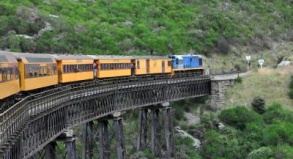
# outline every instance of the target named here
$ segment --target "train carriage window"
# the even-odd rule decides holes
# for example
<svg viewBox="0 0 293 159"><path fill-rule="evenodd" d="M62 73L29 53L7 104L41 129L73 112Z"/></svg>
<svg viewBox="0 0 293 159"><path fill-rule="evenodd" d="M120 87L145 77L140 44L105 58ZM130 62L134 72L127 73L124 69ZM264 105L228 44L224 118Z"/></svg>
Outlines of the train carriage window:
<svg viewBox="0 0 293 159"><path fill-rule="evenodd" d="M66 65L66 73L69 73L71 68L71 66L70 65Z"/></svg>
<svg viewBox="0 0 293 159"><path fill-rule="evenodd" d="M8 60L6 56L2 55L0 55L0 62L8 62Z"/></svg>
<svg viewBox="0 0 293 159"><path fill-rule="evenodd" d="M19 79L19 70L17 66L15 66L15 78L18 79Z"/></svg>
<svg viewBox="0 0 293 159"><path fill-rule="evenodd" d="M202 66L202 59L199 59L199 65Z"/></svg>
<svg viewBox="0 0 293 159"><path fill-rule="evenodd" d="M66 73L67 73L67 65L63 65L63 72Z"/></svg>
<svg viewBox="0 0 293 159"><path fill-rule="evenodd" d="M56 75L57 75L57 64L53 64L53 74Z"/></svg>
<svg viewBox="0 0 293 159"><path fill-rule="evenodd" d="M28 70L29 76L27 77L33 77L34 68L30 65L28 65Z"/></svg>
<svg viewBox="0 0 293 159"><path fill-rule="evenodd" d="M47 58L41 57L43 58L30 57L26 57L27 61L30 62L54 62L52 58Z"/></svg>
<svg viewBox="0 0 293 159"><path fill-rule="evenodd" d="M53 65L49 65L48 68L47 72L48 71L47 73L50 75L55 75L54 66Z"/></svg>
<svg viewBox="0 0 293 159"><path fill-rule="evenodd" d="M3 81L2 76L2 68L0 66L0 82L2 82Z"/></svg>
<svg viewBox="0 0 293 159"><path fill-rule="evenodd" d="M3 68L1 70L2 77L2 81L5 82L6 80L6 70L7 69Z"/></svg>

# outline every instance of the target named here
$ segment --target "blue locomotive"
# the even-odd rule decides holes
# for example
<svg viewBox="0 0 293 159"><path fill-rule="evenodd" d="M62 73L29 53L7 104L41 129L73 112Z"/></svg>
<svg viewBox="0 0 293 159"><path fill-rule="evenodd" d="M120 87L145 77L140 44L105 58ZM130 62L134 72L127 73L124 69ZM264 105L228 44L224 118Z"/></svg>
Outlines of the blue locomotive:
<svg viewBox="0 0 293 159"><path fill-rule="evenodd" d="M171 55L170 57L172 60L172 65L174 72L174 74L178 74L180 72L194 72L198 75L203 75L204 71L202 57L201 55L197 55L188 54L184 55Z"/></svg>

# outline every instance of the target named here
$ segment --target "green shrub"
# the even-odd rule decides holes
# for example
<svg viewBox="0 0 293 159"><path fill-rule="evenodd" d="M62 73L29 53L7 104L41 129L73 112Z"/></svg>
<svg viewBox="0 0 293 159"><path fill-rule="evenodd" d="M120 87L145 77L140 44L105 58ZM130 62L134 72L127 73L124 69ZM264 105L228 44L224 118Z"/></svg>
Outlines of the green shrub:
<svg viewBox="0 0 293 159"><path fill-rule="evenodd" d="M267 110L263 115L264 122L268 124L278 123L280 121L292 122L293 124L293 113L292 111L283 109L283 108L280 104L276 103L274 103L270 106L269 106Z"/></svg>
<svg viewBox="0 0 293 159"><path fill-rule="evenodd" d="M293 147L289 145L285 144L286 145L279 145L275 147L272 148L274 148L274 152L273 156L277 159L292 159L293 157Z"/></svg>
<svg viewBox="0 0 293 159"><path fill-rule="evenodd" d="M153 156L149 149L144 149L143 152L145 156L149 159L155 159L155 156Z"/></svg>
<svg viewBox="0 0 293 159"><path fill-rule="evenodd" d="M265 111L265 103L264 99L263 99L259 97L255 97L252 102L251 105L252 105L252 109L256 112L260 114L263 114Z"/></svg>
<svg viewBox="0 0 293 159"><path fill-rule="evenodd" d="M202 157L203 158L207 158L211 159L215 158L220 159L241 159L245 158L246 155L244 150L241 146L238 139L233 136L230 136L225 134L221 134L215 131L208 131L205 135L205 140L203 141L200 153Z"/></svg>
<svg viewBox="0 0 293 159"><path fill-rule="evenodd" d="M285 143L290 145L293 146L293 123L285 122L278 122L280 123L270 125L266 128L263 131L263 143L266 145L271 145L275 146L281 144L285 144Z"/></svg>
<svg viewBox="0 0 293 159"><path fill-rule="evenodd" d="M242 77L238 76L235 80L236 83L242 83Z"/></svg>
<svg viewBox="0 0 293 159"><path fill-rule="evenodd" d="M238 106L238 107L233 108L224 110L220 113L219 118L220 120L229 125L238 129L243 130L246 128L246 124L250 123L251 122L262 122L261 116L260 116L252 111L249 111L247 108Z"/></svg>
<svg viewBox="0 0 293 159"><path fill-rule="evenodd" d="M268 147L262 147L260 148L255 150L249 153L247 159L266 159L270 158L273 154L273 151Z"/></svg>

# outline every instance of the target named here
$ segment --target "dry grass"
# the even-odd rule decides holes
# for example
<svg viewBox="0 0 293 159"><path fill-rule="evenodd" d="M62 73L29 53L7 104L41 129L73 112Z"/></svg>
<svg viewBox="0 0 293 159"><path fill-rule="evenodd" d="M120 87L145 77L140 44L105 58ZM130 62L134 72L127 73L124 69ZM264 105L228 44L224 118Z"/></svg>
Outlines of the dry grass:
<svg viewBox="0 0 293 159"><path fill-rule="evenodd" d="M228 70L235 69L235 66L238 65L242 68L246 68L246 60L245 56L250 55L251 57L251 63L253 68L257 68L258 66L258 61L261 57L265 60L264 67L270 67L272 68L277 65L278 59L282 57L293 62L293 42L283 42L281 43L274 43L272 48L271 50L267 50L260 52L257 53L249 52L242 48L241 51L238 47L238 49L234 49L234 54L232 53L227 55L215 54L214 54L210 57L204 59L205 65L207 67L211 69L219 69Z"/></svg>
<svg viewBox="0 0 293 159"><path fill-rule="evenodd" d="M288 85L290 80L290 76L293 75L293 65L289 65L291 66L282 67L275 69L269 68L265 68L257 70L256 69L252 71L245 77L243 77L243 81L228 89L226 93L226 103L227 107L240 105L250 107L252 101L254 97L259 96L263 98L266 102L266 105L269 105L275 102L282 104L286 108L293 110L293 100L290 99L287 94L288 90Z"/></svg>

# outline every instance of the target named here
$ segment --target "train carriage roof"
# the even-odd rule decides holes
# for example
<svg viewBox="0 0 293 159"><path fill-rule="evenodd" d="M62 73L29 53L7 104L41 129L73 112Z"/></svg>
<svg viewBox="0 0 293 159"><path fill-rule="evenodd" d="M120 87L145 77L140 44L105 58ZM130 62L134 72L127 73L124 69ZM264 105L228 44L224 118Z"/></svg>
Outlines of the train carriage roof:
<svg viewBox="0 0 293 159"><path fill-rule="evenodd" d="M172 55L172 57L174 57L180 60L184 59L183 58L183 56L181 55Z"/></svg>
<svg viewBox="0 0 293 159"><path fill-rule="evenodd" d="M17 60L15 56L14 56L9 52L4 51L0 51L0 63L17 63Z"/></svg>
<svg viewBox="0 0 293 159"><path fill-rule="evenodd" d="M87 55L90 57L94 59L130 59L128 60L137 59L168 59L168 57L164 56L127 56L111 55Z"/></svg>
<svg viewBox="0 0 293 159"><path fill-rule="evenodd" d="M17 59L17 60L21 60L25 63L33 63L37 62L38 63L42 62L49 63L47 62L55 63L55 61L52 56L51 56L48 54L41 54L27 53L23 53L9 52L5 52L1 51L2 54L11 55Z"/></svg>
<svg viewBox="0 0 293 159"><path fill-rule="evenodd" d="M101 59L106 59L104 60L110 59L108 60L115 59L125 59L123 60L127 59L125 60L129 59L130 60L132 56L126 56L112 55L86 55L89 57L96 60Z"/></svg>
<svg viewBox="0 0 293 159"><path fill-rule="evenodd" d="M91 58L86 55L78 55L64 54L52 54L51 56L57 60L78 60L82 59L87 60L92 60L92 58Z"/></svg>
<svg viewBox="0 0 293 159"><path fill-rule="evenodd" d="M170 59L166 56L134 56L133 59L164 59L168 60Z"/></svg>
<svg viewBox="0 0 293 159"><path fill-rule="evenodd" d="M197 57L202 58L202 55L196 55L190 54L181 55L184 57Z"/></svg>

